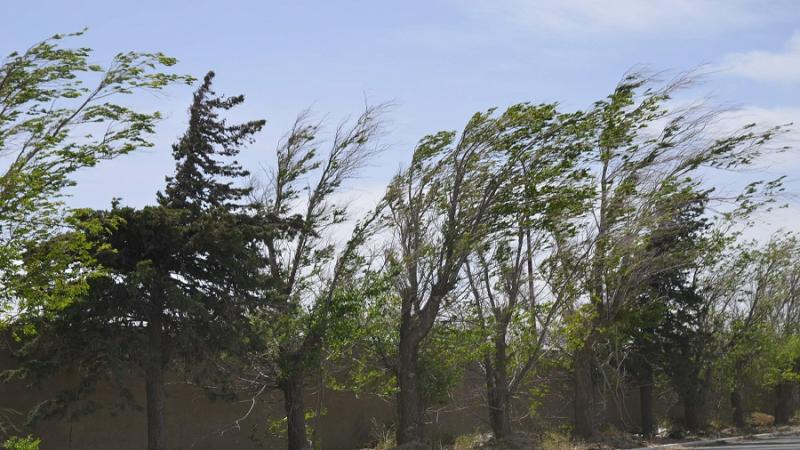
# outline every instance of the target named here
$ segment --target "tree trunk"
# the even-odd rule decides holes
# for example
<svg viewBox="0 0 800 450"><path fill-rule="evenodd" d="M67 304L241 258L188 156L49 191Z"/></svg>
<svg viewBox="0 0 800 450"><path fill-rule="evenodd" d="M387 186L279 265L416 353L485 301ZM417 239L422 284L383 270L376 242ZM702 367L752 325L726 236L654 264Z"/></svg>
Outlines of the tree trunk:
<svg viewBox="0 0 800 450"><path fill-rule="evenodd" d="M306 431L304 399L304 377L297 371L291 371L287 377L280 382L280 388L284 396L284 406L287 419L287 430L288 450L306 450L311 448L307 438Z"/></svg>
<svg viewBox="0 0 800 450"><path fill-rule="evenodd" d="M401 445L414 442L422 442L423 438L424 416L424 410L419 381L419 366L418 362L419 354L419 340L412 334L411 325L402 321L400 332L398 377L399 391L397 395L398 421L398 427L396 435L397 444Z"/></svg>
<svg viewBox="0 0 800 450"><path fill-rule="evenodd" d="M149 345L145 372L147 420L147 432L148 450L166 450L165 412L166 408L165 375L165 351L163 343L163 326L160 314L154 314L147 326L148 340Z"/></svg>
<svg viewBox="0 0 800 450"><path fill-rule="evenodd" d="M508 387L507 362L505 333L499 332L495 340L494 360L487 361L486 374L489 414L490 422L494 437L499 441L511 435L510 407L510 393Z"/></svg>
<svg viewBox="0 0 800 450"><path fill-rule="evenodd" d="M575 432L577 436L584 438L590 438L595 434L594 413L594 386L592 376L593 350L593 340L590 336L584 343L583 347L576 352L573 369L574 371L575 395L574 403L575 425Z"/></svg>
<svg viewBox="0 0 800 450"><path fill-rule="evenodd" d="M792 385L786 382L782 382L777 385L775 389L776 399L775 413L774 413L776 425L784 425L788 424L792 417Z"/></svg>
<svg viewBox="0 0 800 450"><path fill-rule="evenodd" d="M699 431L702 427L702 422L700 412L700 406L695 398L691 396L687 396L682 399L684 408L684 424L689 431Z"/></svg>
<svg viewBox="0 0 800 450"><path fill-rule="evenodd" d="M731 393L730 399L733 412L733 422L735 427L740 428L745 428L746 426L745 414L743 405L743 401L741 393L738 387L735 387Z"/></svg>
<svg viewBox="0 0 800 450"><path fill-rule="evenodd" d="M639 390L640 398L640 413L642 432L644 436L653 436L656 431L656 425L654 411L654 401L653 397L654 383L652 367L649 362L642 360L639 368L640 374L639 376L640 380Z"/></svg>

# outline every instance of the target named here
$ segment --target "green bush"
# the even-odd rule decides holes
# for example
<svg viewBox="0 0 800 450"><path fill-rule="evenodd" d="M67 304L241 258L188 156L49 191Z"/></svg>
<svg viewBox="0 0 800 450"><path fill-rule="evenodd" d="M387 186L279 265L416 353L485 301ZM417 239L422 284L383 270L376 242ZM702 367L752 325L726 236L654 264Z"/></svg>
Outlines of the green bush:
<svg viewBox="0 0 800 450"><path fill-rule="evenodd" d="M30 435L26 437L12 437L3 443L3 448L9 450L39 450L41 440Z"/></svg>

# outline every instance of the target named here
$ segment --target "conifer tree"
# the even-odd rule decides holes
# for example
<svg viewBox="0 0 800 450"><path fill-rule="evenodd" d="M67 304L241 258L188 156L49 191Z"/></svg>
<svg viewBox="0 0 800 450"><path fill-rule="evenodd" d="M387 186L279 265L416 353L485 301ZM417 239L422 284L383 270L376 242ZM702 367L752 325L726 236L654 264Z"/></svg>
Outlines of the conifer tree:
<svg viewBox="0 0 800 450"><path fill-rule="evenodd" d="M263 120L228 126L216 113L242 103L244 97L216 98L211 88L213 73L208 74L193 99L188 130L173 149L177 164L176 175L169 177L165 194L158 193L159 205L136 209L114 204L109 211L83 211L75 216L75 226L86 238L103 273L90 280L88 292L67 308L34 318L25 325L34 327L37 335L21 341L17 354L37 376L44 376L66 366L76 367L82 378L78 388L37 406L34 417L81 413L74 401L101 379L117 382L123 373L141 374L146 381L147 449L157 450L167 449L165 414L167 401L165 385L169 370L186 377L207 376L208 363L222 351L239 348L249 312L264 300L261 290L268 286L258 248L259 239L273 226L240 204L248 189L237 187L236 181L247 174L236 162L224 162L217 158L233 158L263 125ZM31 250L30 271L35 272L34 260L38 252L45 252L67 233Z"/></svg>

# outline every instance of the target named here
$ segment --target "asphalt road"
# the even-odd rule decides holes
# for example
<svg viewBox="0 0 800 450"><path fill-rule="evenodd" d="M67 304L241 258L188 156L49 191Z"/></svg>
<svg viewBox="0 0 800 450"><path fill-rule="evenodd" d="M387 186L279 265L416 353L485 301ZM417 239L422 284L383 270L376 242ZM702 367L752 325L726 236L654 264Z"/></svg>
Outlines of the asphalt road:
<svg viewBox="0 0 800 450"><path fill-rule="evenodd" d="M691 447L692 450L719 450L723 449L738 450L800 450L800 436L785 436L766 438L755 438L733 442L727 442L716 445L712 445L696 447Z"/></svg>

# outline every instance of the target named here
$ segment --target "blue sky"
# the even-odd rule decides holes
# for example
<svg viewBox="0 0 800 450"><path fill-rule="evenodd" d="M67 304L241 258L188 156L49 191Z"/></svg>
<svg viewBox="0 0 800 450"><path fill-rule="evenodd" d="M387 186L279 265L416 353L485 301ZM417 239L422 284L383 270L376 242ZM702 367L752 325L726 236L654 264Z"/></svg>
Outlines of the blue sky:
<svg viewBox="0 0 800 450"><path fill-rule="evenodd" d="M714 102L739 108L726 117L733 123L755 120L769 123L800 122L800 2L791 0L627 0L605 1L576 0L544 1L504 0L354 1L129 1L0 1L0 15L6 19L0 31L0 54L22 49L51 34L89 28L88 34L77 43L95 48L97 62L107 61L115 52L125 50L158 50L179 58L178 70L200 77L210 68L217 72L217 92L229 94L245 93L248 102L234 114L238 118L266 118L269 124L257 143L243 153L242 160L251 170L270 163L275 143L299 111L308 107L333 126L344 117L357 114L366 100L373 102L394 101L385 142L389 148L351 189L358 198L375 199L390 176L409 158L415 141L427 133L460 127L473 112L523 101L560 102L566 109L581 108L606 95L626 70L643 65L653 70L686 70L705 64L711 73L700 87L682 94L688 99L710 95ZM163 111L168 118L161 124L154 149L138 152L81 174L71 204L104 208L113 196L135 206L150 203L173 166L168 147L182 131L191 88L172 89L165 97L144 96L137 100L143 108ZM773 165L789 174L796 188L800 157L786 154Z"/></svg>

